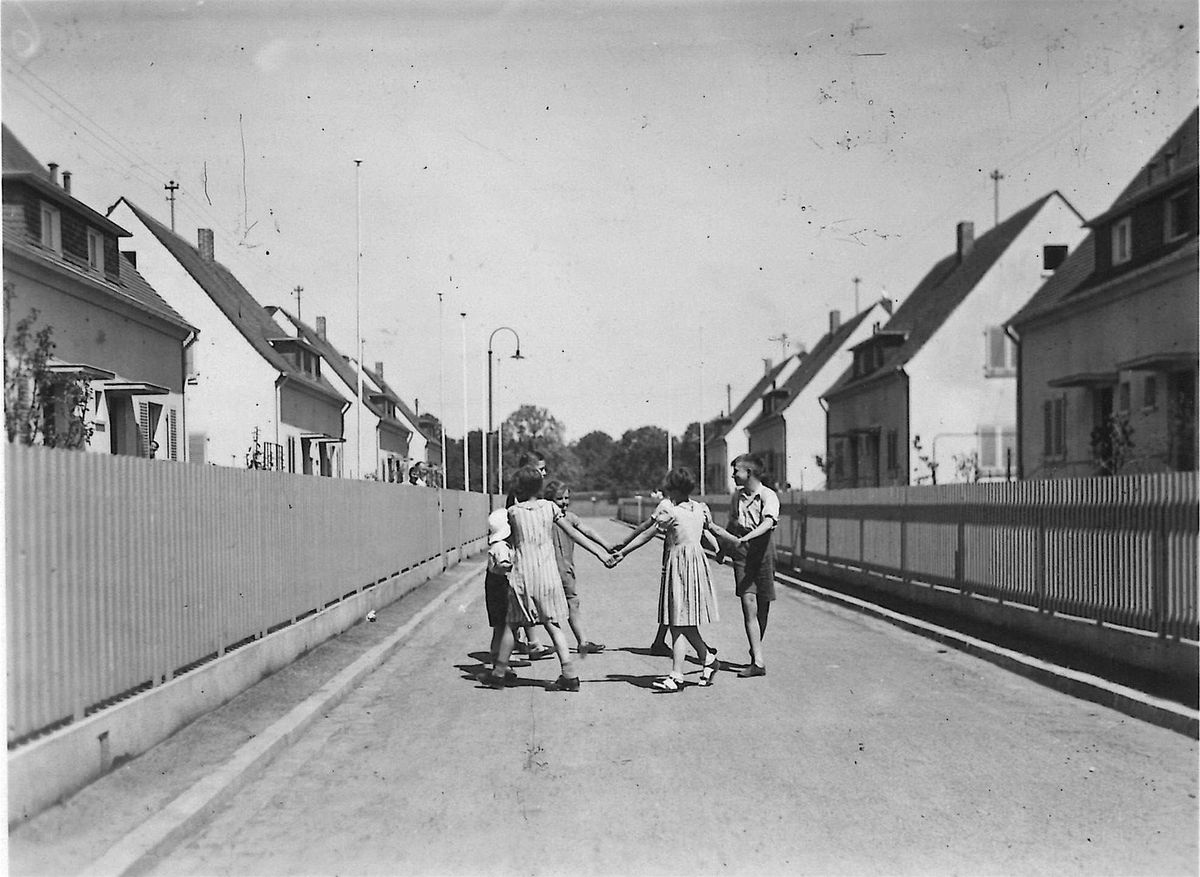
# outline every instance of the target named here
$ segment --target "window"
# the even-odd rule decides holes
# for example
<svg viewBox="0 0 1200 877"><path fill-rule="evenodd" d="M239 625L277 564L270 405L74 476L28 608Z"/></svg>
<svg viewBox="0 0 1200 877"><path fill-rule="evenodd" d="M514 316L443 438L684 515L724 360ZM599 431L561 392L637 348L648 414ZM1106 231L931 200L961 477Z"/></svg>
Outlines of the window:
<svg viewBox="0 0 1200 877"><path fill-rule="evenodd" d="M894 471L898 469L898 434L896 429L890 429L886 435L886 468L890 471Z"/></svg>
<svg viewBox="0 0 1200 877"><path fill-rule="evenodd" d="M1118 410L1122 412L1128 412L1130 409L1131 394L1130 389L1130 382L1124 381L1119 384L1118 393Z"/></svg>
<svg viewBox="0 0 1200 877"><path fill-rule="evenodd" d="M1156 375L1150 375L1144 378L1143 389L1143 407L1146 409L1154 409L1157 405L1157 379Z"/></svg>
<svg viewBox="0 0 1200 877"><path fill-rule="evenodd" d="M1043 272L1054 272L1065 260L1068 253L1068 247L1065 245L1045 245L1043 248Z"/></svg>
<svg viewBox="0 0 1200 877"><path fill-rule="evenodd" d="M985 377L1005 377L1016 376L1016 346L1000 326L988 327L985 333L986 344Z"/></svg>
<svg viewBox="0 0 1200 877"><path fill-rule="evenodd" d="M1131 217L1126 216L1116 221L1111 228L1112 260L1112 265L1118 265L1128 262L1132 258L1131 243Z"/></svg>
<svg viewBox="0 0 1200 877"><path fill-rule="evenodd" d="M1192 200L1187 190L1174 193L1168 197L1165 203L1164 230L1164 242L1170 242L1182 238L1196 231L1196 219L1192 205Z"/></svg>
<svg viewBox="0 0 1200 877"><path fill-rule="evenodd" d="M87 233L88 261L89 267L99 272L104 272L104 238L97 230L89 229Z"/></svg>
<svg viewBox="0 0 1200 877"><path fill-rule="evenodd" d="M287 440L287 471L294 473L296 470L296 442L294 436L289 436Z"/></svg>
<svg viewBox="0 0 1200 877"><path fill-rule="evenodd" d="M61 240L61 216L58 209L44 202L41 206L41 224L40 239L41 245L53 251L58 255L62 255Z"/></svg>
<svg viewBox="0 0 1200 877"><path fill-rule="evenodd" d="M998 430L993 426L981 426L978 431L979 435L979 469L993 469L998 466L999 456Z"/></svg>
<svg viewBox="0 0 1200 877"><path fill-rule="evenodd" d="M1065 397L1044 400L1044 438L1043 453L1046 458L1060 458L1066 456L1065 425Z"/></svg>
<svg viewBox="0 0 1200 877"><path fill-rule="evenodd" d="M168 418L168 459L173 460L178 460L177 418L177 413L175 408L170 408Z"/></svg>

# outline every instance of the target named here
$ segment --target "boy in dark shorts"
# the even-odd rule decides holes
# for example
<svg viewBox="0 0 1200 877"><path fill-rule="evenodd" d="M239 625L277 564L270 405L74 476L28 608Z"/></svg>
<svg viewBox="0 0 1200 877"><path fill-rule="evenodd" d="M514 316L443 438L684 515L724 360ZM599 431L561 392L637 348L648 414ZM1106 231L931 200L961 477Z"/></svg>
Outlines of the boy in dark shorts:
<svg viewBox="0 0 1200 877"><path fill-rule="evenodd" d="M488 516L488 558L484 584L486 609L489 626L493 629L489 652L491 668L495 667L501 638L507 623L508 599L508 574L512 569L512 548L508 541L511 532L506 509L498 509ZM509 671L508 676L515 679L515 674ZM526 661L518 666L529 666ZM485 668L484 674L490 671Z"/></svg>
<svg viewBox="0 0 1200 877"><path fill-rule="evenodd" d="M742 454L733 460L733 480L737 486L731 497L728 531L738 539L731 556L735 575L735 591L740 600L750 654L750 663L738 673L739 677L746 678L766 675L762 641L767 624L771 602L775 599L775 567L771 533L778 521L780 508L777 494L762 483L763 463L756 455Z"/></svg>

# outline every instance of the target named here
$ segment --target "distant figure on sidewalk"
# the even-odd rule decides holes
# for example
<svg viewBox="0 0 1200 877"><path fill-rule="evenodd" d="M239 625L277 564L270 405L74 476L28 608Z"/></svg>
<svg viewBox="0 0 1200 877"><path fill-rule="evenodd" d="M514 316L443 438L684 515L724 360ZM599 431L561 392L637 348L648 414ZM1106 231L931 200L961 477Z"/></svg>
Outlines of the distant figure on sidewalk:
<svg viewBox="0 0 1200 877"><path fill-rule="evenodd" d="M582 629L582 617L577 587L574 559L574 541L559 528L555 528L553 535L556 559L569 611L568 618L570 628L577 641L577 651L581 654L599 653L605 650L604 645L587 640ZM585 525L580 517L569 509L571 496L570 489L563 481L551 480L544 487L543 498L555 503L562 510L564 518L581 533L603 547L611 553L616 549L607 543L593 530Z"/></svg>
<svg viewBox="0 0 1200 877"><path fill-rule="evenodd" d="M732 538L714 522L708 505L689 499L696 482L689 468L680 467L668 472L664 485L667 499L660 503L653 516L654 528L648 527L631 536L617 553L622 558L653 539L655 529L664 535L665 544L658 610L658 621L668 626L672 642L672 668L670 673L652 684L656 689L666 692L678 692L683 688L686 643L690 643L703 663L698 685L712 686L719 665L715 651L708 646L699 632L699 625L719 621L717 600L702 542L710 534Z"/></svg>
<svg viewBox="0 0 1200 877"><path fill-rule="evenodd" d="M775 569L771 533L779 520L780 506L777 494L762 482L763 463L756 455L744 454L735 458L731 465L736 488L731 496L728 529L736 539L731 554L735 577L735 592L740 599L751 661L738 675L744 678L762 676L766 674L762 643L767 625L771 603L775 598Z"/></svg>
<svg viewBox="0 0 1200 877"><path fill-rule="evenodd" d="M561 664L561 675L547 689L555 691L579 691L580 684L561 625L569 613L555 556L552 533L556 526L610 567L617 561L605 548L576 530L564 517L557 505L542 498L543 476L536 467L528 466L519 469L514 479L514 504L507 510L514 548L513 569L509 576L507 626L504 630L493 670L482 682L490 688L504 688L508 680L508 666L517 627L541 624L550 637Z"/></svg>

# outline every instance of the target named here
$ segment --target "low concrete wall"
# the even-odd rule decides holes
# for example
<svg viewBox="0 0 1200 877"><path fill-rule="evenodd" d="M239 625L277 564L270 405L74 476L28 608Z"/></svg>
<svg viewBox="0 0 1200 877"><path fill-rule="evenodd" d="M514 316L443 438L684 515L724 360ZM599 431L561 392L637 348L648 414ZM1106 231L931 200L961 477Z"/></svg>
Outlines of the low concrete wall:
<svg viewBox="0 0 1200 877"><path fill-rule="evenodd" d="M8 814L10 826L30 818L101 777L115 765L147 751L195 719L225 703L321 643L349 629L369 611L382 608L442 572L441 558L434 559L214 660L168 682L139 694L10 752L8 760ZM471 556L486 547L481 538L465 545L462 555ZM450 551L449 565L457 564L459 551Z"/></svg>
<svg viewBox="0 0 1200 877"><path fill-rule="evenodd" d="M907 582L856 567L804 557L794 568L798 571L888 594L910 602L928 606L1061 646L1071 647L1103 659L1158 674L1194 688L1200 683L1200 645L1190 641L1155 636L1149 633L1043 612L1016 604L1003 603L994 599L917 582Z"/></svg>

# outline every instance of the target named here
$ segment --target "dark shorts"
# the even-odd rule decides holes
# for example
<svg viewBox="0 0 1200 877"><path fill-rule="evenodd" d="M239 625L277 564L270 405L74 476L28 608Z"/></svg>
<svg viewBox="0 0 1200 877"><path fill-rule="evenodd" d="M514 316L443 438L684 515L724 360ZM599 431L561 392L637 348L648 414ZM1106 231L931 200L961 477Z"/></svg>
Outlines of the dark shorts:
<svg viewBox="0 0 1200 877"><path fill-rule="evenodd" d="M508 597L509 588L507 576L497 573L487 572L484 583L486 608L489 626L494 627L507 625Z"/></svg>
<svg viewBox="0 0 1200 877"><path fill-rule="evenodd" d="M731 557L735 576L735 594L740 597L746 594L755 594L759 600L773 601L775 597L775 563L771 535L767 533L744 545L744 553L738 552Z"/></svg>

